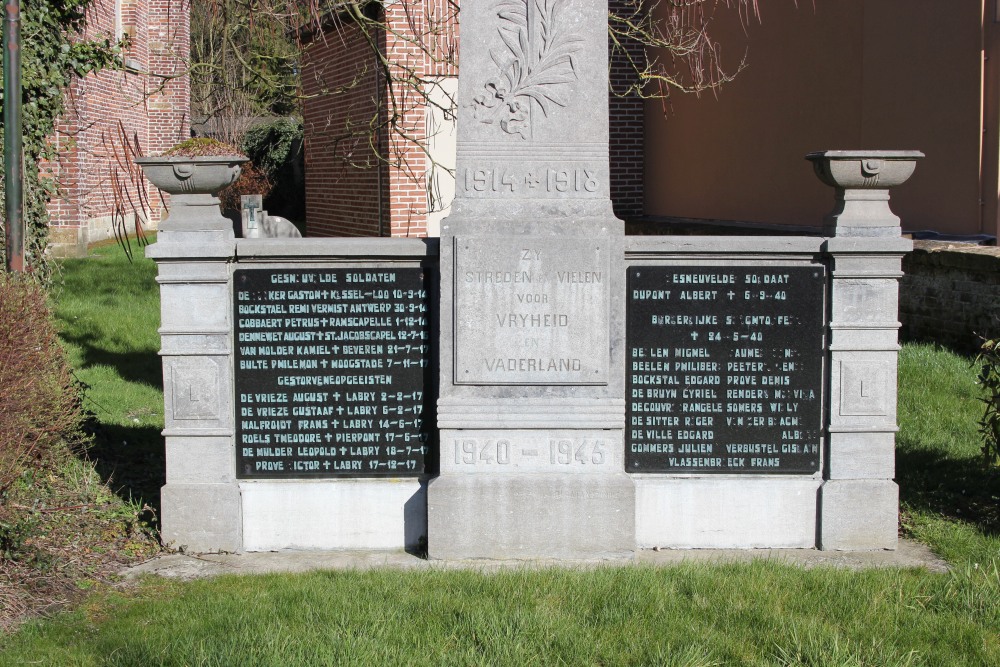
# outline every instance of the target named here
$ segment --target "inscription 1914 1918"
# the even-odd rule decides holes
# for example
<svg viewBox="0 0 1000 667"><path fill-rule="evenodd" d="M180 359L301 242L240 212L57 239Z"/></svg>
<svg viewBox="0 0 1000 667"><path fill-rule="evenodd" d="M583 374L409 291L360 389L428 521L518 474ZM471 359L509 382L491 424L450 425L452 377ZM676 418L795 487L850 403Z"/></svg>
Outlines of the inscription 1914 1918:
<svg viewBox="0 0 1000 667"><path fill-rule="evenodd" d="M424 392L430 372L427 294L423 270L416 268L377 269L250 269L234 271L235 375L238 477L245 478L419 475L423 472L430 436L424 408L434 400Z"/></svg>
<svg viewBox="0 0 1000 667"><path fill-rule="evenodd" d="M630 472L721 473L815 473L819 468L822 419L822 364L824 345L824 268L817 266L702 267L696 266L631 267L628 276L626 469Z"/></svg>

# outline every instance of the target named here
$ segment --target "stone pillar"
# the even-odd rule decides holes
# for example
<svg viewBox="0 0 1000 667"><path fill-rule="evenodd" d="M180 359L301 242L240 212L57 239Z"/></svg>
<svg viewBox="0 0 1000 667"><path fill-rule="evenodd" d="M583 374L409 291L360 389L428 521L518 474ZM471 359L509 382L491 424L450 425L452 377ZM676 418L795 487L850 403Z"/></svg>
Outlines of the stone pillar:
<svg viewBox="0 0 1000 667"><path fill-rule="evenodd" d="M820 490L818 544L822 550L895 549L897 544L898 488L894 479L898 341L898 297L902 255L912 249L912 242L902 238L898 219L889 208L889 188L907 181L922 154L916 151L829 151L807 155L821 180L836 189L836 208L826 217L826 252L832 259L829 314L829 413L823 485Z"/></svg>
<svg viewBox="0 0 1000 667"><path fill-rule="evenodd" d="M166 484L161 491L161 537L166 546L193 552L232 552L242 549L241 493L235 476L234 415L232 400L231 333L232 329L228 266L236 252L232 223L221 215L215 193L238 176L240 159L223 162L201 158L202 163L173 168L178 159L147 158L140 161L147 176L159 187L173 193L170 216L161 223L157 243L147 248L146 255L157 262L161 299L161 349L165 402Z"/></svg>
<svg viewBox="0 0 1000 667"><path fill-rule="evenodd" d="M428 545L431 558L584 558L630 555L635 547L634 484L624 470L624 303L623 226L610 209L608 156L607 5L603 0L557 0L547 3L470 0L463 4L462 63L458 93L457 191L451 214L441 225L441 367L439 413L441 474L428 487Z"/></svg>

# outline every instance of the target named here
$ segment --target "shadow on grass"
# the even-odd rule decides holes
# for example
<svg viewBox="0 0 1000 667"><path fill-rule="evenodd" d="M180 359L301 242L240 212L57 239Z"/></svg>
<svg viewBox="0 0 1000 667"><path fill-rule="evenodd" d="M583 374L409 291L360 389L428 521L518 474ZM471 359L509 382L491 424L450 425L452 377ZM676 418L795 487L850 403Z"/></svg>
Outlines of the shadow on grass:
<svg viewBox="0 0 1000 667"><path fill-rule="evenodd" d="M158 389L162 388L162 373L161 360L156 349L124 352L110 351L95 344L102 340L102 334L85 335L62 333L60 338L80 348L81 368L88 368L96 366L107 366L115 369L122 379Z"/></svg>
<svg viewBox="0 0 1000 667"><path fill-rule="evenodd" d="M123 380L159 389L163 389L163 370L158 351L152 348L142 349L128 349L131 345L123 343L118 346L129 350L127 351L109 349L101 344L107 342L109 334L90 327L83 330L78 326L71 332L64 327L58 337L80 349L79 368L91 368L95 366L106 366L114 369Z"/></svg>
<svg viewBox="0 0 1000 667"><path fill-rule="evenodd" d="M1000 535L1000 472L988 470L979 458L955 459L940 451L925 449L910 442L902 441L897 449L896 456L897 479L899 483L901 499L913 507L942 515L946 517L974 523L985 535Z"/></svg>
<svg viewBox="0 0 1000 667"><path fill-rule="evenodd" d="M160 488L165 482L165 455L160 427L146 425L126 426L103 424L92 420L88 425L88 431L94 435L94 444L88 451L88 456L94 463L97 472L113 491L125 500L150 510L144 518L152 521L158 528L160 512Z"/></svg>
<svg viewBox="0 0 1000 667"><path fill-rule="evenodd" d="M55 312L60 322L60 337L80 350L79 367L107 366L114 369L125 380L158 388L161 382L160 360L158 356L159 338L156 332L159 308L159 287L155 280L156 268L153 262L141 258L131 264L126 261L119 248L113 255L96 255L80 260L67 260L63 268L64 283L54 288L56 305Z"/></svg>

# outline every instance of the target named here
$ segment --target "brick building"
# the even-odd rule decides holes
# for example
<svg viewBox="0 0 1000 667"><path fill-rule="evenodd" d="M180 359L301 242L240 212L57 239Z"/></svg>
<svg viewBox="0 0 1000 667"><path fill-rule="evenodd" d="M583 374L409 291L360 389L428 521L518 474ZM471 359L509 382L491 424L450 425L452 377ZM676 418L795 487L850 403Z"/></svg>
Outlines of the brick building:
<svg viewBox="0 0 1000 667"><path fill-rule="evenodd" d="M733 221L765 229L817 227L830 207L830 194L802 157L810 151L835 148L918 149L926 153L911 182L893 194L893 207L907 230L962 235L997 235L1000 215L1000 0L817 0L811 3L771 3L761 7L760 20L749 19L738 3L715 7L710 34L724 49L720 63L728 73L738 71L745 57L748 68L712 95L673 95L666 115L660 101L610 97L611 196L619 218L639 221L631 231L653 231L682 222L688 227L717 229ZM328 23L309 48L303 72L306 102L307 218L309 235L433 235L443 212L435 210L439 193L448 200L447 180L430 168L435 162L415 145L420 140L446 154L451 127L414 99L400 105L378 73L372 48L353 24L342 17ZM388 62L413 64L418 75L430 74L428 58L399 38L431 32L449 48L457 49L457 32L434 28L443 0L407 0L383 3L390 36L375 36ZM370 146L364 129L381 124L394 111L401 111L408 142L377 135ZM612 88L623 90L624 63L611 61ZM653 10L667 21L676 3L662 3ZM348 163L366 168L351 173Z"/></svg>
<svg viewBox="0 0 1000 667"><path fill-rule="evenodd" d="M96 0L89 10L86 35L128 35L132 44L122 57L124 68L119 71L104 71L75 81L66 92L66 110L53 139L58 148L58 160L45 166L59 188L49 207L52 252L69 256L84 254L88 243L112 237L115 221L133 229L136 213L147 219L147 228L155 228L162 208L157 189L147 183L130 159L136 149L146 156L158 153L189 136L190 88L186 73L190 41L188 0Z"/></svg>
<svg viewBox="0 0 1000 667"><path fill-rule="evenodd" d="M308 35L302 67L304 101L307 235L312 236L435 236L453 195L454 183L447 170L454 167L455 133L452 114L440 108L457 87L458 24L454 5L446 0L415 0L382 4L380 10L388 30L380 31L344 15L334 16ZM643 200L643 104L641 99L613 97L610 104L611 193L616 213L623 218L641 215ZM411 74L425 83L422 95L409 87L388 83L387 79L409 79ZM628 76L628 64L612 61L611 80ZM387 69L381 69L372 44L383 54ZM396 118L396 131L388 130L388 118Z"/></svg>
<svg viewBox="0 0 1000 667"><path fill-rule="evenodd" d="M646 115L646 182L645 213L652 217L816 226L832 205L829 189L817 179L803 157L810 151L829 149L916 149L925 152L911 180L892 194L892 207L907 231L929 230L958 235L997 235L1000 222L1000 3L993 0L817 0L813 2L760 3L761 21L744 19L736 7L719 9L713 18L712 35L725 47L723 66L733 72L745 55L748 67L714 96L676 96L669 118L650 105ZM668 11L664 2L655 11Z"/></svg>

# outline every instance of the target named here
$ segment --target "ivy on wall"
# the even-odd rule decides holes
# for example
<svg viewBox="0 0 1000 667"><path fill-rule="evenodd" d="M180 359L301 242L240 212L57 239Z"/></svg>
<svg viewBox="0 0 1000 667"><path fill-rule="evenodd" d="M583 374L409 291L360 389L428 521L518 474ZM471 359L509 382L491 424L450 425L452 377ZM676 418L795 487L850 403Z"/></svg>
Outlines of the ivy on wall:
<svg viewBox="0 0 1000 667"><path fill-rule="evenodd" d="M48 239L47 204L54 192L55 184L40 174L39 161L54 159L58 148L50 139L64 107L63 95L72 80L102 69L120 67L119 53L124 45L107 37L88 39L82 38L88 7L96 0L21 0L22 126L24 149L24 216L27 264L39 279L46 280L50 272L44 253ZM0 135L7 130L0 118ZM0 205L3 199L3 190L0 186ZM6 94L0 87L0 100ZM0 157L3 149L0 141Z"/></svg>

